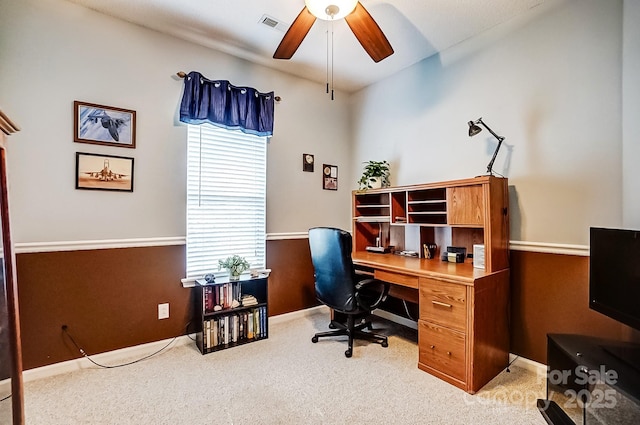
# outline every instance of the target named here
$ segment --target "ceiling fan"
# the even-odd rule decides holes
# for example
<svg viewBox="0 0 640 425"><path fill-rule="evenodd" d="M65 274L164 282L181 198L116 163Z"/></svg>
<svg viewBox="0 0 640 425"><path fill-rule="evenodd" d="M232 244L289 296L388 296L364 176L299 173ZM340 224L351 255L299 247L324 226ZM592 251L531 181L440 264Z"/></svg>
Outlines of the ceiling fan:
<svg viewBox="0 0 640 425"><path fill-rule="evenodd" d="M305 0L305 6L291 25L274 53L273 58L278 59L290 59L297 50L317 18L325 20L336 20L344 18L352 31L364 49L376 63L384 59L395 52L386 37L378 25L361 3L356 0Z"/></svg>

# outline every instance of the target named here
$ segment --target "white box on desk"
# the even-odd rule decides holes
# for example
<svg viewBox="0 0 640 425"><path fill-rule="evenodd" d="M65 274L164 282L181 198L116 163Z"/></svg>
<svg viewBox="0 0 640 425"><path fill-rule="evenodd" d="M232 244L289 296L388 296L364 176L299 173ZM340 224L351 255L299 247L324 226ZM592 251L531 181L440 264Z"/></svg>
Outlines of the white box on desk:
<svg viewBox="0 0 640 425"><path fill-rule="evenodd" d="M485 249L484 245L474 244L473 247L473 267L476 268L485 269Z"/></svg>

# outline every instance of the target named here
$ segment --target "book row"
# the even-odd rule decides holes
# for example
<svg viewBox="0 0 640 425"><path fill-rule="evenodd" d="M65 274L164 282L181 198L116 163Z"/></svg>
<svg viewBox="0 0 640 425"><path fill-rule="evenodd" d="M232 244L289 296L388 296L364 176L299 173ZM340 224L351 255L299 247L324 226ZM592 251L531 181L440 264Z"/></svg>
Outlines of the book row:
<svg viewBox="0 0 640 425"><path fill-rule="evenodd" d="M238 300L241 298L241 282L230 282L222 284L204 287L203 310L208 313L239 306Z"/></svg>
<svg viewBox="0 0 640 425"><path fill-rule="evenodd" d="M208 349L233 343L241 342L247 340L265 338L267 335L267 314L266 305L249 310L220 316L203 322L203 345L205 349Z"/></svg>

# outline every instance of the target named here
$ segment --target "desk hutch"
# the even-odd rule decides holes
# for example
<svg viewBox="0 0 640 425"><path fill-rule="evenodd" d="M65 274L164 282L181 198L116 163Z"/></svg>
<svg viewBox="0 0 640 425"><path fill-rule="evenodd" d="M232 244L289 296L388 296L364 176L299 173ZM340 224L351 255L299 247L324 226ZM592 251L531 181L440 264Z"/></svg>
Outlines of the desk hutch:
<svg viewBox="0 0 640 425"><path fill-rule="evenodd" d="M493 176L483 176L469 179L352 192L352 207L353 261L359 271L391 283L390 295L419 304L418 336L419 356L418 367L470 393L475 393L508 365L509 341L509 276L508 243L509 220L507 179ZM440 258L448 246L465 247L468 253L473 253L473 245L484 245L484 268L476 268L468 257L463 263L446 262ZM436 255L431 259L423 258L423 244L437 244ZM368 252L366 247L376 246L393 247L390 253ZM420 254L418 258L397 255L402 251L414 251Z"/></svg>

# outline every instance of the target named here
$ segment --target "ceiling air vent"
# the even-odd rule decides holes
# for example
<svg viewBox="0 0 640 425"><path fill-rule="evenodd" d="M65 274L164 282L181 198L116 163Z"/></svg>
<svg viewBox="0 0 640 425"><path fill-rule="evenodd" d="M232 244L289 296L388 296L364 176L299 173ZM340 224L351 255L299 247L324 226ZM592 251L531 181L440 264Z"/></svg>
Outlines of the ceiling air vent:
<svg viewBox="0 0 640 425"><path fill-rule="evenodd" d="M280 31L285 32L288 26L275 18L272 17L265 14L261 18L259 22L269 27Z"/></svg>

